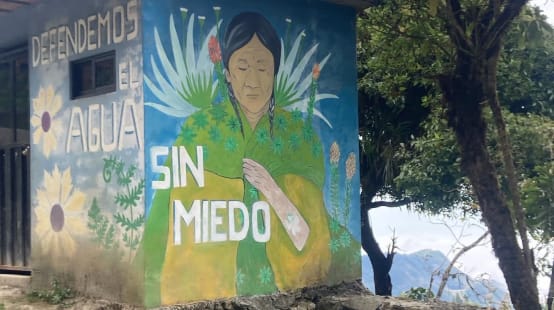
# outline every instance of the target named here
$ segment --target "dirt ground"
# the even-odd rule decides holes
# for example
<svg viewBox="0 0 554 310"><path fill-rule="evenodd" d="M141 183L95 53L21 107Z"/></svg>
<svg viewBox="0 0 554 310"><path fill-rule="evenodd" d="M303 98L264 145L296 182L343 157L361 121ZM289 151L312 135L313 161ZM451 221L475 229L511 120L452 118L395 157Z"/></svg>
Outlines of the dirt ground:
<svg viewBox="0 0 554 310"><path fill-rule="evenodd" d="M324 286L300 289L289 292L283 292L270 295L247 297L239 297L230 299L200 302L187 305L177 305L159 308L158 310L199 310L203 309L218 310L282 310L286 309L299 310L311 310L315 309L330 310L348 309L353 310L484 310L485 308L458 304L454 304L435 301L427 303L422 303L404 299L375 296L365 289L360 282L352 282L330 287ZM57 305L51 305L38 300L27 294L21 289L8 286L0 286L0 310L16 309L27 310L56 310L60 309L79 310L136 310L144 308L91 298L81 297L70 298Z"/></svg>
<svg viewBox="0 0 554 310"><path fill-rule="evenodd" d="M94 299L82 297L81 296L65 300L61 303L56 305L51 305L27 294L21 289L9 286L0 286L0 310L56 310L60 309L79 310L95 310L122 309L120 310L143 309L137 307L115 303L104 300Z"/></svg>

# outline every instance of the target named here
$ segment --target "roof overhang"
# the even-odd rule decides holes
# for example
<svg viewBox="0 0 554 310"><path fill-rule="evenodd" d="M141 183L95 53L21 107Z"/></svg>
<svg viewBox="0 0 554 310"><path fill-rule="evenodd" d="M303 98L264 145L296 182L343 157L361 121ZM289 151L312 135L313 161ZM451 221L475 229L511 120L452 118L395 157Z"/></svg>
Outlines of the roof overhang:
<svg viewBox="0 0 554 310"><path fill-rule="evenodd" d="M353 7L357 9L358 10L362 10L371 6L373 6L377 4L380 0L326 0L326 1L342 5Z"/></svg>
<svg viewBox="0 0 554 310"><path fill-rule="evenodd" d="M40 0L0 0L0 16L2 16L22 7L23 7L34 4Z"/></svg>
<svg viewBox="0 0 554 310"><path fill-rule="evenodd" d="M22 20L28 19L33 5L48 2L47 0L0 0L0 29L4 29L8 25L21 25ZM21 35L21 31L14 32L10 31L2 31L0 34L0 53L13 46L22 44L25 38ZM323 0L325 1L341 5L352 7L359 11L376 4L381 0ZM28 27L26 22L22 27ZM75 0L68 0L71 1L77 1Z"/></svg>

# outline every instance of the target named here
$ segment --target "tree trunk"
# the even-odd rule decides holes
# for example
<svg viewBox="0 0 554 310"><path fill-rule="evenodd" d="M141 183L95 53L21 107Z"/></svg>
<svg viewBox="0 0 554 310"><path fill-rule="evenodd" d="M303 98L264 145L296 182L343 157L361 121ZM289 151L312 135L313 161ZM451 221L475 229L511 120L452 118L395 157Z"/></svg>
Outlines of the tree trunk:
<svg viewBox="0 0 554 310"><path fill-rule="evenodd" d="M382 296L391 296L392 292L392 283L389 274L392 265L394 254L393 250L385 256L381 250L378 243L373 234L369 221L368 209L361 206L361 213L362 247L368 255L373 269L375 289L375 294Z"/></svg>
<svg viewBox="0 0 554 310"><path fill-rule="evenodd" d="M372 200L377 194L379 188L383 186L384 179L382 176L382 166L369 161L362 151L363 147L360 144L360 180L362 188L360 212L361 226L361 231L362 247L367 254L373 269L374 276L375 294L382 296L391 296L392 292L392 282L389 273L392 265L394 254L394 247L386 256L381 250L375 238L370 224L368 211L372 206ZM362 103L359 103L359 108L363 108Z"/></svg>
<svg viewBox="0 0 554 310"><path fill-rule="evenodd" d="M521 198L518 185L518 180L514 160L512 155L513 151L510 139L506 128L506 124L503 118L496 87L497 83L496 75L497 67L496 61L499 56L495 56L487 65L486 70L487 81L485 85L485 94L491 108L500 145L506 177L508 185L509 193L512 203L513 218L515 219L517 229L520 235L524 258L526 263L533 272L534 281L536 284L536 269L531 251L529 247L529 242L527 232L527 227L524 210L521 204ZM499 55L500 46L496 45L490 52Z"/></svg>
<svg viewBox="0 0 554 310"><path fill-rule="evenodd" d="M554 298L554 260L552 263L552 267L550 270L550 288L548 291L548 296L546 299L546 306L548 310L552 310L552 301Z"/></svg>
<svg viewBox="0 0 554 310"><path fill-rule="evenodd" d="M453 128L459 145L461 149L462 169L469 179L480 205L483 217L491 235L492 245L507 283L513 305L518 310L540 310L537 290L532 271L525 262L518 244L510 211L499 186L496 169L492 163L486 144L486 127L482 113L483 104L486 99L484 92L484 87L487 80L485 67L489 64L483 59L465 55L463 51L459 51L455 70L451 75L441 78L440 84L447 107L449 125Z"/></svg>

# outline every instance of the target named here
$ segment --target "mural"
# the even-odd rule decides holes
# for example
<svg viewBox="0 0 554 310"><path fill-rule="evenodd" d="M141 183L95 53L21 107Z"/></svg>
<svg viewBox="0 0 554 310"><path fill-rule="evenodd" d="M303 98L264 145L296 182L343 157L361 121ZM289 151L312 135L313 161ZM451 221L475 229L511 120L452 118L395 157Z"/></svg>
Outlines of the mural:
<svg viewBox="0 0 554 310"><path fill-rule="evenodd" d="M322 283L333 283L360 277L359 184L357 173L357 143L354 10L323 3L316 5L297 2L245 1L226 8L210 2L144 0L144 51L146 178L146 223L141 251L144 257L146 306L153 306L194 300L268 293Z"/></svg>
<svg viewBox="0 0 554 310"><path fill-rule="evenodd" d="M64 258L69 258L75 255L77 246L74 238L86 234L86 226L80 215L84 209L84 204L86 197L84 193L73 186L73 182L70 169L60 171L56 165L52 173L44 170L44 182L42 187L37 190L37 195L38 205L34 210L37 221L35 227L36 234L40 236L41 250L47 255L54 257L56 262L62 263Z"/></svg>
<svg viewBox="0 0 554 310"><path fill-rule="evenodd" d="M50 283L51 278L71 280L70 287L86 292L93 291L102 295L140 303L142 288L139 279L142 271L133 264L142 235L144 223L143 119L141 30L139 0L75 2L54 0L43 6L36 5L37 13L30 26L29 50L32 66L30 70L31 126L32 132L31 173L32 227L32 247L33 269L42 271L33 275L33 283ZM71 79L77 80L70 70L72 61L112 51L115 56L115 90L94 96L71 97ZM108 276L112 281L105 283Z"/></svg>

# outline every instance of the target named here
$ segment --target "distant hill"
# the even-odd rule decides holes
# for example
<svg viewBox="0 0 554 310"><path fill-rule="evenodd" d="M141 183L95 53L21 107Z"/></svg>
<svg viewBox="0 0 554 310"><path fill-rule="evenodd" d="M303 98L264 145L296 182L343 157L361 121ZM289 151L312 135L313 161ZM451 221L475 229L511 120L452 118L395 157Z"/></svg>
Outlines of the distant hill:
<svg viewBox="0 0 554 310"><path fill-rule="evenodd" d="M436 269L444 270L450 262L448 258L441 252L432 250L424 250L409 254L396 254L394 260L390 275L392 280L393 290L393 296L398 296L411 288L421 287L428 288L431 275ZM461 272L458 268L453 268L452 273L458 276L449 279L441 299L445 301L462 303L470 303L485 306L493 306L498 307L504 299L507 293L503 285L497 281L491 280L480 280L474 279ZM373 291L374 289L373 271L370 263L368 257L364 255L362 259L363 281L364 285ZM433 294L437 292L440 281L440 277L435 276L432 287Z"/></svg>

